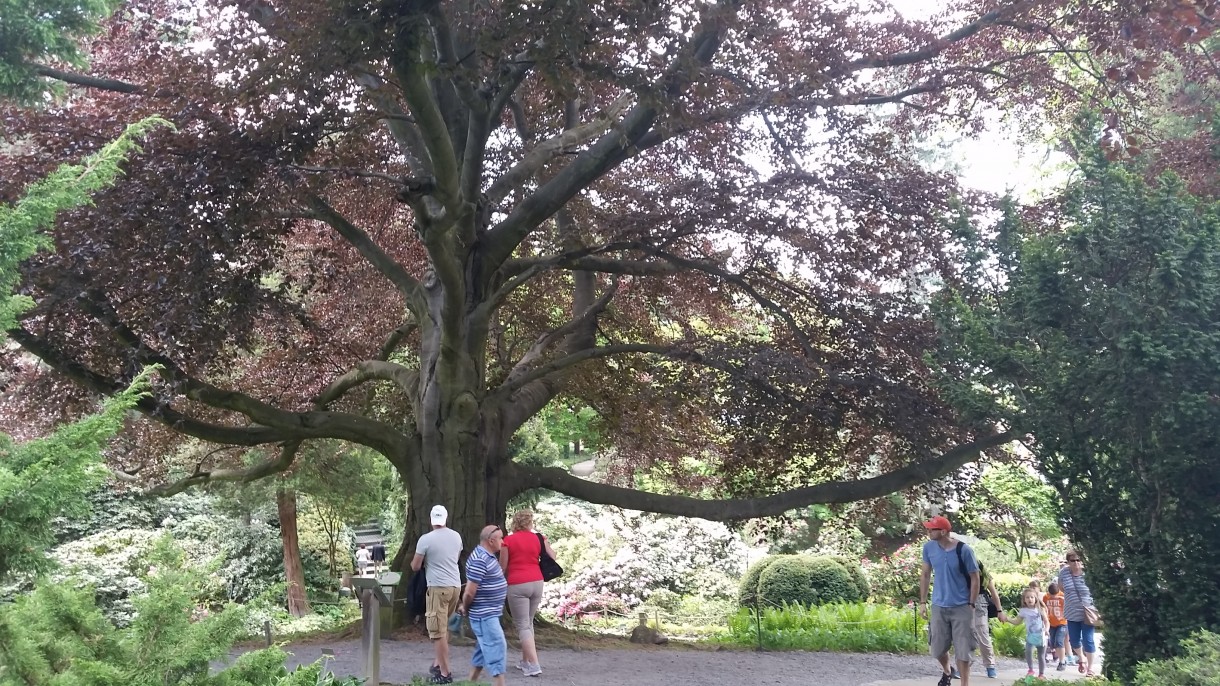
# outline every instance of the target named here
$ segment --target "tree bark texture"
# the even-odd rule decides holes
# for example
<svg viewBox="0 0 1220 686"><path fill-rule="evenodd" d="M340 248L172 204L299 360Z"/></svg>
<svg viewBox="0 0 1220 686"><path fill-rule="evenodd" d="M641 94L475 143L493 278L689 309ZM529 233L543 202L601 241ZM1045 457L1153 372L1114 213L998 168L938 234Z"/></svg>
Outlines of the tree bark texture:
<svg viewBox="0 0 1220 686"><path fill-rule="evenodd" d="M297 499L295 490L281 487L276 490L277 510L280 524L285 574L287 585L287 610L294 617L304 617L312 612L306 593L303 565L299 547L297 513Z"/></svg>

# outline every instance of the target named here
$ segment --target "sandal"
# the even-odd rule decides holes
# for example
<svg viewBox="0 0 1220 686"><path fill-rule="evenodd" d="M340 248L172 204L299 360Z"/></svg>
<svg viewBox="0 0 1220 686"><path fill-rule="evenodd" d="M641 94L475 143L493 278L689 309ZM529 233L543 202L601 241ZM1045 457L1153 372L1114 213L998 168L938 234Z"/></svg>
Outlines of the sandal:
<svg viewBox="0 0 1220 686"><path fill-rule="evenodd" d="M1094 677L1095 673L1091 670L1087 670L1086 673L1086 677Z"/></svg>
<svg viewBox="0 0 1220 686"><path fill-rule="evenodd" d="M1086 667L1084 663L1079 663L1078 665L1078 669L1079 673L1084 674L1086 673Z"/></svg>

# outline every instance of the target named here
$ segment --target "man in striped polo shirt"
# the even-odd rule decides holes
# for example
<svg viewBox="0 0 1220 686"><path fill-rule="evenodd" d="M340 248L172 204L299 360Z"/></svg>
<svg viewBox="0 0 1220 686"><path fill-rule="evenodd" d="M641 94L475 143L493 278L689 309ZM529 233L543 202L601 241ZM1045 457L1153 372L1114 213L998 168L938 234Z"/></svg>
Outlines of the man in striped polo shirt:
<svg viewBox="0 0 1220 686"><path fill-rule="evenodd" d="M505 680L507 645L500 620L507 593L507 582L498 560L504 533L498 526L488 525L480 532L480 542L467 559L466 566L467 583L458 611L468 618L477 643L472 659L472 670L469 680L476 681L485 667L495 686L504 686Z"/></svg>

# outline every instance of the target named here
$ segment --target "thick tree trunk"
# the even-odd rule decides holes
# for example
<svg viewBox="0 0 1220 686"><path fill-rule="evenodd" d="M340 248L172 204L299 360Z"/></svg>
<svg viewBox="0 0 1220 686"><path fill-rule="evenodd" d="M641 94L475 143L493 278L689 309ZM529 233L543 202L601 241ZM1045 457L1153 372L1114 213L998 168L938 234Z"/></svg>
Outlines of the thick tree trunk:
<svg viewBox="0 0 1220 686"><path fill-rule="evenodd" d="M306 595L303 565L300 553L298 536L296 492L283 487L277 489L276 496L282 544L285 573L287 584L287 610L294 617L302 617L311 613L311 608Z"/></svg>
<svg viewBox="0 0 1220 686"><path fill-rule="evenodd" d="M405 601L412 573L410 566L419 537L431 530L430 513L434 505L444 505L450 515L446 525L462 535L463 551L460 564L464 565L465 558L479 542L479 533L486 524L504 524L507 502L515 494L507 483L497 477L496 472L486 466L497 462L488 456L475 454L443 462L448 472L443 478L435 481L424 477L420 469L412 469L410 473L401 475L408 492L403 540L390 567L402 575L394 597ZM402 625L411 621L405 602L395 602L395 624ZM437 482L458 484L456 490L447 496L434 487Z"/></svg>

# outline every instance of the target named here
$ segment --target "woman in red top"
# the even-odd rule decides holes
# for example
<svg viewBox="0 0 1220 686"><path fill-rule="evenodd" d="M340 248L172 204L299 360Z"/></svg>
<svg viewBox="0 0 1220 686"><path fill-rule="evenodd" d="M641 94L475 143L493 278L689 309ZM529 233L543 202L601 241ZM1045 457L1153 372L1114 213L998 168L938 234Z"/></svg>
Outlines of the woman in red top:
<svg viewBox="0 0 1220 686"><path fill-rule="evenodd" d="M522 648L522 659L518 667L527 676L539 676L542 672L539 662L534 638L533 619L541 602L544 582L539 560L543 547L552 558L556 555L545 537L533 531L534 519L532 511L527 509L516 512L510 526L512 533L504 538L499 558L508 582L507 601Z"/></svg>

